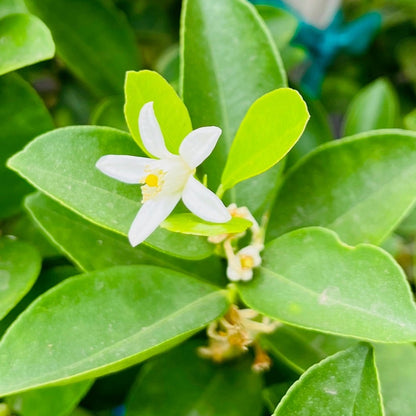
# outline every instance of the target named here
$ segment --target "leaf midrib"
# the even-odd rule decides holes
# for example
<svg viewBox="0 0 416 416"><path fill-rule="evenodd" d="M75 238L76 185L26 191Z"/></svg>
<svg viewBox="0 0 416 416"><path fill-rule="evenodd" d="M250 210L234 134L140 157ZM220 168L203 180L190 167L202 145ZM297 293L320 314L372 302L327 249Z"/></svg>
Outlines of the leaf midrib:
<svg viewBox="0 0 416 416"><path fill-rule="evenodd" d="M352 310L357 311L371 317L377 318L402 327L402 324L405 324L408 329L408 322L402 322L393 320L389 318L372 312L368 310L355 305L349 305L332 298L328 297L331 301L333 305L337 305L352 309ZM264 267L260 267L260 270L263 270L268 273L282 281L289 284L289 286L293 286L308 294L312 295L312 297L319 299L320 294L307 287L302 285L271 270Z"/></svg>
<svg viewBox="0 0 416 416"><path fill-rule="evenodd" d="M184 307L164 317L156 322L133 334L83 359L71 364L64 366L59 369L62 371L66 371L66 374L59 378L50 380L56 372L50 372L39 377L30 380L30 383L25 382L14 387L11 391L12 392L21 390L28 386L38 386L46 384L55 383L62 379L69 379L83 375L111 366L113 366L118 363L143 354L150 350L155 348L177 337L198 329L203 327L205 323L193 328L187 330L182 333L173 336L157 344L135 353L124 357L118 360L96 367L90 368L82 372L68 375L68 371L75 369L84 363L100 357L108 351L130 343L135 338L149 332L154 329L164 325L168 321L180 316L191 309L196 305L200 303L204 304L211 298L215 298L222 293L218 290L217 290L195 300L188 304ZM6 392L7 396L10 393ZM40 384L35 384L40 382Z"/></svg>

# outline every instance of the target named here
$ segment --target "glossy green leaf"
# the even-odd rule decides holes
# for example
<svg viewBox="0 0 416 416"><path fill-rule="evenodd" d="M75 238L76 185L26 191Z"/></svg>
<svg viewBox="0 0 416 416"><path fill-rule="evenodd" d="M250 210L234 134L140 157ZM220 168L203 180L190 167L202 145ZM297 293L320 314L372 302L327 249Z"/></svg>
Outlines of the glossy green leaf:
<svg viewBox="0 0 416 416"><path fill-rule="evenodd" d="M78 270L74 267L69 265L57 266L49 268L45 268L40 274L35 283L30 290L10 312L0 322L0 338L23 311L39 296L51 288L67 278L78 274Z"/></svg>
<svg viewBox="0 0 416 416"><path fill-rule="evenodd" d="M102 0L74 0L68 1L42 0L25 0L28 9L44 21L51 31L55 42L58 54L74 73L97 93L104 95L113 95L122 93L124 75L126 71L138 69L138 52L133 32L122 13L109 3Z"/></svg>
<svg viewBox="0 0 416 416"><path fill-rule="evenodd" d="M39 137L9 161L9 166L43 192L94 223L122 234L126 235L135 216L140 207L140 189L138 185L128 185L108 177L95 168L95 164L101 156L108 154L143 155L128 134L117 130L103 127L84 126L59 129ZM159 228L144 242L154 248L183 258L207 258L213 251L212 245L204 238L177 234Z"/></svg>
<svg viewBox="0 0 416 416"><path fill-rule="evenodd" d="M261 377L250 369L249 360L224 366L219 366L197 356L197 348L200 344L193 342L189 342L145 365L140 373L136 383L130 391L127 406L126 416L177 416L180 408L180 414L204 416L260 416L262 412L261 390L262 386Z"/></svg>
<svg viewBox="0 0 416 416"><path fill-rule="evenodd" d="M25 5L24 0L2 0L0 6L0 18L10 14L21 13L27 13L27 9Z"/></svg>
<svg viewBox="0 0 416 416"><path fill-rule="evenodd" d="M228 223L213 223L204 221L192 214L188 213L184 213L171 216L161 224L161 227L170 231L204 236L213 236L221 234L239 233L244 231L251 227L252 223L246 219L234 217Z"/></svg>
<svg viewBox="0 0 416 416"><path fill-rule="evenodd" d="M128 126L133 137L146 154L147 152L141 140L138 125L138 121L139 113L143 105L153 100L156 117L159 123L168 149L176 155L178 152L179 146L185 137L192 129L191 121L187 109L173 88L162 76L155 72L151 71L143 71L135 72L129 71L126 76L125 87L126 102L124 110Z"/></svg>
<svg viewBox="0 0 416 416"><path fill-rule="evenodd" d="M329 415L350 416L380 416L384 415L373 351L369 346L360 344L354 348L335 354L312 367L291 387L274 412L273 416L300 416L304 415L315 416Z"/></svg>
<svg viewBox="0 0 416 416"><path fill-rule="evenodd" d="M91 119L89 124L106 126L115 128L126 131L128 130L126 122L124 117L123 110L123 97L112 97L110 98L106 98L103 100L96 106L91 115Z"/></svg>
<svg viewBox="0 0 416 416"><path fill-rule="evenodd" d="M53 124L52 120L40 98L33 89L32 87L16 74L9 74L4 76L0 77L0 93L2 100L2 104L0 107L0 146L1 150L0 155L0 182L2 185L0 191L0 218L5 218L18 212L21 208L21 201L23 196L31 190L30 186L13 172L6 168L5 163L7 159L22 148L32 138L53 128Z"/></svg>
<svg viewBox="0 0 416 416"><path fill-rule="evenodd" d="M382 342L411 342L416 340L416 308L403 271L390 255L377 247L364 244L354 247L348 246L340 241L335 233L319 227L312 227L291 232L269 243L263 252L263 263L250 283L238 285L239 292L247 305L264 314L293 325L335 334Z"/></svg>
<svg viewBox="0 0 416 416"><path fill-rule="evenodd" d="M278 88L286 86L286 77L281 60L270 34L255 8L246 1L240 0L186 0L182 9L182 36L181 40L182 70L181 88L184 101L190 113L194 128L211 125L219 126L224 131L211 157L203 164L209 179L209 185L218 186L229 148L240 124L252 103L266 93Z"/></svg>
<svg viewBox="0 0 416 416"><path fill-rule="evenodd" d="M43 22L36 17L28 14L11 14L0 19L0 75L53 57L55 52L55 46L49 30Z"/></svg>
<svg viewBox="0 0 416 416"><path fill-rule="evenodd" d="M289 44L296 32L298 27L298 20L292 13L277 7L266 5L258 5L256 7L258 11L268 28L278 49L280 51Z"/></svg>
<svg viewBox="0 0 416 416"><path fill-rule="evenodd" d="M347 111L344 128L344 135L351 135L371 130L398 127L399 111L399 105L397 96L392 86L388 80L381 78L370 84L360 91L351 103Z"/></svg>
<svg viewBox="0 0 416 416"><path fill-rule="evenodd" d="M385 130L362 134L324 145L308 155L289 172L280 190L271 215L267 236L269 240L293 229L315 225L323 226L337 232L343 241L353 245L363 242L379 244L388 236L410 209L416 199L416 133L399 130Z"/></svg>
<svg viewBox="0 0 416 416"><path fill-rule="evenodd" d="M414 393L414 388L416 381L416 349L414 345L377 345L375 348L377 368L379 372L381 387L386 414L386 416L414 416L416 405L416 397Z"/></svg>
<svg viewBox="0 0 416 416"><path fill-rule="evenodd" d="M191 273L199 277L203 277L212 283L223 284L223 276L224 272L221 266L221 261L216 255L201 262L191 262L171 257L155 251L143 245L133 248L125 237L100 227L88 221L42 194L36 194L26 197L25 205L34 220L57 247L83 271L93 271L117 265L140 264L146 264L164 267L183 272Z"/></svg>
<svg viewBox="0 0 416 416"><path fill-rule="evenodd" d="M38 298L18 319L9 329L0 342L0 396L8 395L37 387L78 381L120 370L170 348L193 334L223 313L228 306L224 292L186 275L166 269L149 266L120 266L114 268L70 278Z"/></svg>
<svg viewBox="0 0 416 416"><path fill-rule="evenodd" d="M24 416L67 416L75 407L90 388L93 380L90 380L63 386L52 387L30 391L7 397L6 402L13 411Z"/></svg>
<svg viewBox="0 0 416 416"><path fill-rule="evenodd" d="M23 297L30 289L36 280L40 271L41 263L41 259L39 254L33 246L27 243L4 237L0 239L0 319L2 319Z"/></svg>
<svg viewBox="0 0 416 416"><path fill-rule="evenodd" d="M222 185L224 189L230 189L237 183L266 171L282 159L294 145L304 131L309 115L306 104L298 92L288 88L281 88L267 94L258 99L249 109L239 128L232 144L222 177Z"/></svg>

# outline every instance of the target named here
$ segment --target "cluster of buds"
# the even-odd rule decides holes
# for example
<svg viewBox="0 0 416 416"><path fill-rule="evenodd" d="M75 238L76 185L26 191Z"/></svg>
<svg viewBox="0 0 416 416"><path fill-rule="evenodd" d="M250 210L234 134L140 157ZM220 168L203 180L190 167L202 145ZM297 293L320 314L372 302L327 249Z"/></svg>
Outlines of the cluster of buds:
<svg viewBox="0 0 416 416"><path fill-rule="evenodd" d="M232 217L248 219L252 224L250 230L252 237L249 245L240 249L236 252L233 245L233 242L245 236L245 232L236 234L223 234L209 237L208 241L215 244L223 244L224 252L228 262L227 273L228 279L232 281L248 281L252 279L253 275L253 269L261 264L260 252L264 249L264 235L263 231L256 220L250 212L247 207L237 207L236 204L230 204L227 208Z"/></svg>
<svg viewBox="0 0 416 416"><path fill-rule="evenodd" d="M210 324L207 330L209 341L208 346L199 348L199 354L203 357L212 359L215 362L222 362L236 357L246 352L250 346L254 347L255 357L252 366L253 371L264 371L269 369L271 364L270 358L257 341L257 337L261 334L270 333L274 331L279 324L266 317L259 318L259 313L250 309L240 309L236 306L232 305L226 315L217 321Z"/></svg>

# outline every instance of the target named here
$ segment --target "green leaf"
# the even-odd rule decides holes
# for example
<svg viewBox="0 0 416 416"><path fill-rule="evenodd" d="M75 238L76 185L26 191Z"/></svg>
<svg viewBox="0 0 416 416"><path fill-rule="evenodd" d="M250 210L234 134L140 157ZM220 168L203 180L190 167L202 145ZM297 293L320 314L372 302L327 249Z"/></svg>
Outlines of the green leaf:
<svg viewBox="0 0 416 416"><path fill-rule="evenodd" d="M0 18L10 14L21 13L27 13L27 9L25 5L24 0L3 0L1 1L0 12Z"/></svg>
<svg viewBox="0 0 416 416"><path fill-rule="evenodd" d="M377 367L379 371L382 395L387 416L414 416L416 405L416 397L414 393L414 388L416 381L416 349L414 345L378 345L375 347Z"/></svg>
<svg viewBox="0 0 416 416"><path fill-rule="evenodd" d="M329 415L350 416L384 416L373 352L371 347L361 344L356 347L336 354L326 359L309 369L289 390L274 412L273 416L281 416L285 415L298 416L306 415L315 416Z"/></svg>
<svg viewBox="0 0 416 416"><path fill-rule="evenodd" d="M268 244L263 253L263 263L249 284L238 284L238 289L247 305L263 314L293 325L324 332L381 342L412 342L416 340L416 308L403 271L390 255L377 247L364 244L353 247L348 246L340 241L335 233L318 227L311 227L286 234Z"/></svg>
<svg viewBox="0 0 416 416"><path fill-rule="evenodd" d="M1 150L0 155L0 183L2 184L0 192L0 218L4 218L17 213L21 208L21 201L24 195L30 191L31 187L14 173L5 167L5 163L8 158L23 147L30 140L34 137L44 132L53 128L53 122L44 105L41 100L32 87L16 74L10 74L0 77L0 89L2 101L0 108L0 146Z"/></svg>
<svg viewBox="0 0 416 416"><path fill-rule="evenodd" d="M27 243L4 237L0 239L0 320L18 303L31 288L39 274L41 265L41 259L39 254L33 246Z"/></svg>
<svg viewBox="0 0 416 416"><path fill-rule="evenodd" d="M286 86L286 77L281 60L270 34L255 8L246 1L238 0L185 0L182 10L182 32L181 43L182 71L181 88L184 101L190 113L194 128L211 125L222 127L223 133L212 155L203 165L209 177L210 185L218 186L229 148L240 124L252 103L266 93L278 88Z"/></svg>
<svg viewBox="0 0 416 416"><path fill-rule="evenodd" d="M140 264L146 264L164 267L183 272L188 272L204 278L213 283L220 284L224 283L222 279L224 272L220 265L221 260L216 256L201 262L190 262L176 258L166 256L143 245L134 248L130 245L125 237L97 226L76 214L49 198L40 193L28 196L25 200L25 205L34 220L56 246L83 271L93 271L117 265Z"/></svg>
<svg viewBox="0 0 416 416"><path fill-rule="evenodd" d="M101 226L127 236L130 226L140 207L140 189L138 185L128 185L108 177L95 168L95 164L100 157L107 154L118 154L144 156L128 134L117 130L103 127L84 126L58 129L39 137L8 162L10 167L43 192L87 219ZM176 234L159 228L144 243L158 250L181 257L196 259L207 257L213 252L213 247L205 238Z"/></svg>
<svg viewBox="0 0 416 416"><path fill-rule="evenodd" d="M109 3L101 0L73 0L69 1L41 0L25 0L29 10L42 19L51 30L56 46L58 54L73 72L99 95L114 95L122 93L124 75L126 71L137 69L139 64L137 47L133 31L120 11Z"/></svg>
<svg viewBox="0 0 416 416"><path fill-rule="evenodd" d="M370 84L360 91L351 103L347 112L344 127L344 135L351 135L371 130L398 127L399 111L399 105L396 93L388 80L381 78Z"/></svg>
<svg viewBox="0 0 416 416"><path fill-rule="evenodd" d="M110 98L106 98L99 103L94 109L91 115L91 119L89 124L99 125L111 127L126 131L128 130L124 117L123 110L123 98L119 97L112 97Z"/></svg>
<svg viewBox="0 0 416 416"><path fill-rule="evenodd" d="M241 233L248 229L252 224L250 221L243 218L234 217L228 223L213 223L202 220L194 215L189 213L183 213L170 216L161 225L161 227L174 232L205 236L214 236L222 234Z"/></svg>
<svg viewBox="0 0 416 416"><path fill-rule="evenodd" d="M416 133L399 130L386 130L375 132L365 133L321 146L298 163L287 175L277 197L267 232L267 238L272 239L293 229L314 225L323 226L337 232L342 240L353 245L363 242L379 244L386 238L411 208L416 198Z"/></svg>
<svg viewBox="0 0 416 416"><path fill-rule="evenodd" d="M275 357L280 360L288 366L294 371L301 374L314 364L331 355L341 350L349 348L358 342L354 339L346 338L332 335L319 333L285 325L281 325L271 334L262 336L261 341L263 347Z"/></svg>
<svg viewBox="0 0 416 416"><path fill-rule="evenodd" d="M310 118L302 135L290 152L287 157L287 164L291 166L300 159L320 145L325 143L334 139L329 122L329 117L323 106L319 101L306 98L306 103L308 107L308 111L310 112Z"/></svg>
<svg viewBox="0 0 416 416"><path fill-rule="evenodd" d="M135 384L130 391L127 406L126 416L177 416L180 408L180 414L204 416L260 416L262 412L262 405L261 394L262 382L259 375L251 371L248 360L225 366L219 366L198 357L196 348L200 345L196 342L189 342L151 362L145 364Z"/></svg>
<svg viewBox="0 0 416 416"><path fill-rule="evenodd" d="M286 393L292 383L288 382L283 382L275 384L269 386L263 390L263 398L267 407L270 412L273 412L278 404Z"/></svg>
<svg viewBox="0 0 416 416"><path fill-rule="evenodd" d="M222 314L228 306L224 292L186 275L166 269L149 266L121 266L70 278L38 298L9 329L0 343L0 396L8 395L37 387L78 381L120 370L144 360L181 342Z"/></svg>
<svg viewBox="0 0 416 416"><path fill-rule="evenodd" d="M0 61L0 75L53 57L55 53L55 46L49 30L41 20L34 16L27 14L11 14L0 19L0 56L2 57Z"/></svg>
<svg viewBox="0 0 416 416"><path fill-rule="evenodd" d="M406 129L416 131L416 109L414 109L404 117L403 121Z"/></svg>
<svg viewBox="0 0 416 416"><path fill-rule="evenodd" d="M273 6L265 5L258 5L256 7L258 11L268 28L278 49L280 51L287 46L294 36L298 27L298 20L293 14L285 10Z"/></svg>
<svg viewBox="0 0 416 416"><path fill-rule="evenodd" d="M24 416L67 416L76 406L92 385L93 380L90 380L64 386L51 387L27 392L7 397L5 400L12 410Z"/></svg>
<svg viewBox="0 0 416 416"><path fill-rule="evenodd" d="M261 97L251 106L241 124L233 141L222 177L222 185L224 189L230 189L237 183L266 171L282 159L294 145L304 131L309 115L306 104L298 92L288 88L282 88L271 92Z"/></svg>
<svg viewBox="0 0 416 416"><path fill-rule="evenodd" d="M139 113L143 105L153 100L156 117L160 125L165 141L167 147L172 153L177 154L180 145L186 135L192 131L191 121L187 109L173 88L162 76L155 72L146 70L137 72L129 71L126 76L125 87L126 104L124 109L126 119L132 136L145 153L147 153L141 139L138 127L138 121Z"/></svg>

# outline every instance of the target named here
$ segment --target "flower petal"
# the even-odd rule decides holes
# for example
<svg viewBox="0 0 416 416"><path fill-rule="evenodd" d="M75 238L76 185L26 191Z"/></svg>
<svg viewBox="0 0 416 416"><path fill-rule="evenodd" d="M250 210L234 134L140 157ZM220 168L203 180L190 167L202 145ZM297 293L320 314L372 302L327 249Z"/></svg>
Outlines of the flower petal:
<svg viewBox="0 0 416 416"><path fill-rule="evenodd" d="M153 106L153 102L149 102L144 105L140 111L139 116L138 122L140 134L143 143L147 151L152 155L158 158L165 158L173 156L167 149L165 145L164 138L154 112Z"/></svg>
<svg viewBox="0 0 416 416"><path fill-rule="evenodd" d="M204 127L194 130L185 137L180 146L179 154L192 169L200 165L212 152L222 132L220 128L213 126L208 127Z"/></svg>
<svg viewBox="0 0 416 416"><path fill-rule="evenodd" d="M96 166L99 170L108 176L123 182L131 184L138 184L144 175L144 171L145 167L150 166L155 162L153 159L133 156L125 155L107 155L102 157L97 161Z"/></svg>
<svg viewBox="0 0 416 416"><path fill-rule="evenodd" d="M231 281L240 281L241 279L241 271L237 270L234 268L230 266L228 266L226 270L226 274L228 279Z"/></svg>
<svg viewBox="0 0 416 416"><path fill-rule="evenodd" d="M191 175L186 185L182 194L182 198L184 203L189 210L196 215L206 221L218 223L223 223L231 220L231 216L227 209L222 202L213 192L208 189L193 177Z"/></svg>
<svg viewBox="0 0 416 416"><path fill-rule="evenodd" d="M144 203L135 218L129 230L128 236L130 243L133 247L136 246L142 242L158 227L160 223L164 221L176 206L180 199L180 194L168 195L152 199Z"/></svg>

